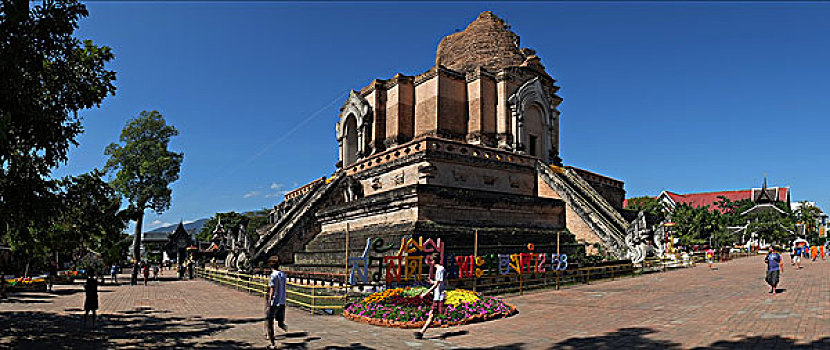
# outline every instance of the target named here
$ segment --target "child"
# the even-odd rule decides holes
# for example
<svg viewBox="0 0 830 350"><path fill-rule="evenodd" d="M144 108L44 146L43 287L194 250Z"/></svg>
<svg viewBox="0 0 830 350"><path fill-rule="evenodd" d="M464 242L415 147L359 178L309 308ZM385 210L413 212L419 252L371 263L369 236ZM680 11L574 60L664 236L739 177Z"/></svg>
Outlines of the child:
<svg viewBox="0 0 830 350"><path fill-rule="evenodd" d="M85 328L87 317L90 311L92 312L92 327L95 328L96 314L98 307L98 290L97 292L98 283L94 272L90 272L87 276L87 279L84 287L85 293L84 311L83 324Z"/></svg>
<svg viewBox="0 0 830 350"><path fill-rule="evenodd" d="M446 287L445 276L445 269L442 265L440 254L436 252L432 254L432 260L434 263L435 271L434 273L435 277L434 281L431 281L432 285L428 290L421 294L421 298L434 291L433 303L427 319L421 330L414 333L415 339L421 339L433 320L436 313L443 314L444 312L444 302L446 295L445 291Z"/></svg>
<svg viewBox="0 0 830 350"><path fill-rule="evenodd" d="M710 248L705 251L706 256L706 260L708 264L710 270L713 270L714 250L711 248Z"/></svg>
<svg viewBox="0 0 830 350"><path fill-rule="evenodd" d="M269 260L269 264L272 269L268 285L269 288L266 300L266 324L265 324L267 336L270 342L269 350L276 348L275 344L274 329L274 319L276 319L279 327L284 331L288 331L285 322L286 292L285 294L286 277L285 273L279 270L279 260L276 255Z"/></svg>

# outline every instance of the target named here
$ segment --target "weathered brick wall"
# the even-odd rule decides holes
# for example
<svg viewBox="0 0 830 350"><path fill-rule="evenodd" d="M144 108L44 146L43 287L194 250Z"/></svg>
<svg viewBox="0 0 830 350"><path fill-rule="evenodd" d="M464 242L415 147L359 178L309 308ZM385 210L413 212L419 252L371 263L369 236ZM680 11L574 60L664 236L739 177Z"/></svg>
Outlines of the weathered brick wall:
<svg viewBox="0 0 830 350"><path fill-rule="evenodd" d="M508 66L517 66L523 63L525 59L520 50L520 37L512 32L504 21L491 12L487 11L480 14L478 18L469 25L464 31L447 36L439 43L436 61L436 65L443 65L452 69L462 71L466 69L473 69L478 65L492 71L497 71Z"/></svg>

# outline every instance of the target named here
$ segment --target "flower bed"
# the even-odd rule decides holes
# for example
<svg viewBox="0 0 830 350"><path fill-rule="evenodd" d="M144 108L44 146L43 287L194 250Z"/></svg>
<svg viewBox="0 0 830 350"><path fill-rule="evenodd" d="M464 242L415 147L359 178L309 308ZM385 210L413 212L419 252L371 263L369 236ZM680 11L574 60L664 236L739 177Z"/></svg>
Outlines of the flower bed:
<svg viewBox="0 0 830 350"><path fill-rule="evenodd" d="M46 281L42 278L24 278L20 277L22 278L8 279L6 280L6 284L12 288L12 290L38 290L45 291L47 288Z"/></svg>
<svg viewBox="0 0 830 350"><path fill-rule="evenodd" d="M356 321L380 326L402 328L418 328L424 325L431 307L432 299L431 294L422 298L418 296L427 290L423 287L389 289L372 294L360 301L348 305L343 312L344 317ZM516 308L500 299L483 296L469 290L457 289L447 292L444 314L436 315L433 322L437 322L440 327L445 327L507 317L516 313Z"/></svg>

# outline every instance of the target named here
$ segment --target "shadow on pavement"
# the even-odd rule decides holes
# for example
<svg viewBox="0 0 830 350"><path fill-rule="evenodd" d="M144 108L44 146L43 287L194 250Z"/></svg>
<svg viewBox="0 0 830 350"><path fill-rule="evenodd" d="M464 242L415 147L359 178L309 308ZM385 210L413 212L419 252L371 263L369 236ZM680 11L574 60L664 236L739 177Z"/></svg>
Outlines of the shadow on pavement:
<svg viewBox="0 0 830 350"><path fill-rule="evenodd" d="M525 343L513 343L515 344L502 345L490 347L463 348L465 349L472 350L516 350L523 349L525 345Z"/></svg>
<svg viewBox="0 0 830 350"><path fill-rule="evenodd" d="M436 338L440 339L445 339L456 336L460 336L468 334L469 332L465 330L461 330L459 331L455 331L445 332L441 334L441 335Z"/></svg>
<svg viewBox="0 0 830 350"><path fill-rule="evenodd" d="M166 317L148 308L142 308L136 312L99 315L96 329L86 329L82 327L82 315L69 315L65 316L44 312L0 312L0 329L4 329L0 337L0 347L20 348L95 349L125 347L158 348L232 348L253 347L251 343L242 341L220 340L205 343L198 340L215 333L230 328L235 324L255 322L262 320L218 318L187 319L180 317Z"/></svg>
<svg viewBox="0 0 830 350"><path fill-rule="evenodd" d="M550 347L551 350L568 349L616 349L620 348L637 349L681 349L680 344L669 341L648 339L644 336L657 332L649 328L624 328L613 332L598 336L579 338L571 338L558 343Z"/></svg>
<svg viewBox="0 0 830 350"><path fill-rule="evenodd" d="M826 349L830 348L830 337L825 337L809 343L805 343L797 344L795 339L786 338L778 336L765 337L755 336L733 341L717 341L705 347L694 348L694 350L711 349L719 350L734 349L802 349L806 350L811 349Z"/></svg>
<svg viewBox="0 0 830 350"><path fill-rule="evenodd" d="M347 346L328 346L323 349L328 350L347 350L345 349L352 350L371 350L375 348L373 348L365 346L359 343L353 343ZM288 347L284 349L293 349L295 348ZM305 347L301 348L305 350Z"/></svg>
<svg viewBox="0 0 830 350"><path fill-rule="evenodd" d="M652 328L624 328L604 335L580 338L571 338L555 344L548 349L552 350L571 349L575 350L583 349L683 349L682 345L671 341L645 338L646 335L656 333ZM808 343L795 344L797 340L778 336L771 337L751 337L730 341L724 340L716 341L706 346L693 348L693 350L713 349L717 350L738 349L830 349L830 336Z"/></svg>

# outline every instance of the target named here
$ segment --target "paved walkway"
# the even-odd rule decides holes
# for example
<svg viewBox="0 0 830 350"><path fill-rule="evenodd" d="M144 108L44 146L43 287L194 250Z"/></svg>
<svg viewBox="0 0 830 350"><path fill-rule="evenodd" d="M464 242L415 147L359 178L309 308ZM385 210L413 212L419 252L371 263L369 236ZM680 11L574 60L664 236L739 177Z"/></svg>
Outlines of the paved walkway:
<svg viewBox="0 0 830 350"><path fill-rule="evenodd" d="M277 340L286 348L315 348L389 349L394 348L567 349L628 348L642 349L743 348L830 348L830 262L805 263L805 268L796 270L787 265L782 277L783 294L769 295L763 280L763 257L751 257L716 265L719 270L711 271L705 266L579 286L559 291L546 291L506 298L518 307L520 314L507 319L428 332L425 340L413 340L410 330L388 329L351 322L340 317L312 315L291 307L287 313L289 332ZM83 294L81 286L58 286L55 293L22 293L0 304L0 347L25 348L238 348L263 347L267 344L262 325L263 299L203 281L174 281L172 271L163 271L165 280L137 286L101 286L99 328L86 332L81 326Z"/></svg>

